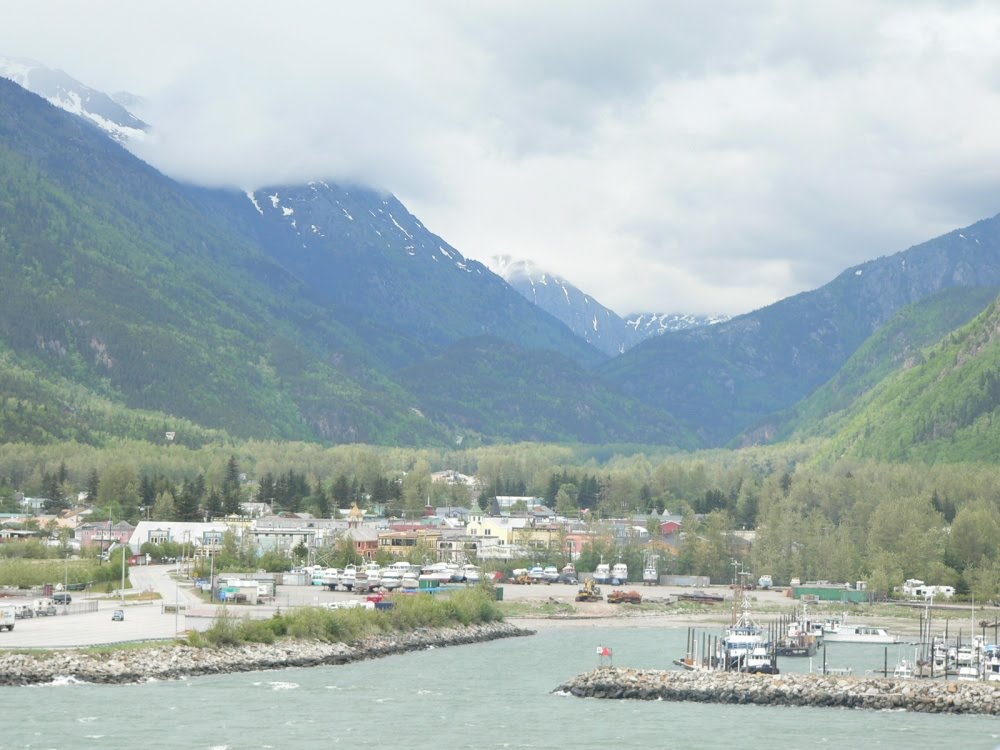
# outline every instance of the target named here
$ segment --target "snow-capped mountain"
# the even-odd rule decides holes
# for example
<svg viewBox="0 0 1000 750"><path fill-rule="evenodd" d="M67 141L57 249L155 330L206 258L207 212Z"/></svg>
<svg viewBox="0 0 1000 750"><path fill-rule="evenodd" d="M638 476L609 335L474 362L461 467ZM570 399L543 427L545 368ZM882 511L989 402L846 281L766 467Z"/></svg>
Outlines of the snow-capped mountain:
<svg viewBox="0 0 1000 750"><path fill-rule="evenodd" d="M720 322L729 319L723 316L673 314L636 314L624 319L561 277L545 270L528 260L516 259L509 255L491 257L489 267L526 298L565 324L577 335L610 356L615 356L631 348L647 338L664 333Z"/></svg>
<svg viewBox="0 0 1000 750"><path fill-rule="evenodd" d="M721 323L729 320L731 316L723 315L702 315L671 313L635 313L624 318L626 325L641 335L643 339L653 335L658 335L668 332L682 330Z"/></svg>
<svg viewBox="0 0 1000 750"><path fill-rule="evenodd" d="M102 92L92 89L60 70L51 69L39 62L30 59L0 56L0 76L11 80L48 101L55 106L84 118L120 142L143 137L150 127L127 110L121 102L130 102L131 107L142 101L134 95L123 92L112 97Z"/></svg>

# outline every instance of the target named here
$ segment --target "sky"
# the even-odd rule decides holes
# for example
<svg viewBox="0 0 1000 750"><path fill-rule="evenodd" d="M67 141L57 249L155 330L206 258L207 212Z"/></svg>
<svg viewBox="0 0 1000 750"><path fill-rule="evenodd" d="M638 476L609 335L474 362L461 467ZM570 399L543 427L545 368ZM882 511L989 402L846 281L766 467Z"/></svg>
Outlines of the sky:
<svg viewBox="0 0 1000 750"><path fill-rule="evenodd" d="M1000 3L855 0L748 2L462 0L358 2L151 0L24 0L7 4L0 30L0 55L30 57L108 93L127 91L146 99L139 114L155 127L155 136L134 147L137 154L177 180L245 188L318 179L366 184L394 193L425 225L465 254L484 262L499 253L527 259L565 278L621 315L639 311L738 314L822 285L853 264L898 251L1000 211Z"/></svg>

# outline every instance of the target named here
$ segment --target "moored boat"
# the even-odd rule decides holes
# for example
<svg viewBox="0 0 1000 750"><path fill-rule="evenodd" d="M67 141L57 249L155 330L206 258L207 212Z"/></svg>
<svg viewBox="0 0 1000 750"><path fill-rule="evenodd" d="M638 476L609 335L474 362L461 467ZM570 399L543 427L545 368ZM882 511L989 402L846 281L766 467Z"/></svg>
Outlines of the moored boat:
<svg viewBox="0 0 1000 750"><path fill-rule="evenodd" d="M823 633L823 639L827 642L855 643L890 644L899 642L897 638L891 634L884 628L862 624L851 624L835 621L824 624Z"/></svg>

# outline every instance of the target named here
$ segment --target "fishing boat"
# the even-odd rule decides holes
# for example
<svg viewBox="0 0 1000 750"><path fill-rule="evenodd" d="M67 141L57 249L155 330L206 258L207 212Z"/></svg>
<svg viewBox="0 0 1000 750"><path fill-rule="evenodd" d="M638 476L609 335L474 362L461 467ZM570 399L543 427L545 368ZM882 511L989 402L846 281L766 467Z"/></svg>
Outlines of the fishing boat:
<svg viewBox="0 0 1000 750"><path fill-rule="evenodd" d="M643 571L643 581L644 585L656 585L658 582L658 573L655 566L646 566Z"/></svg>
<svg viewBox="0 0 1000 750"><path fill-rule="evenodd" d="M543 571L543 577L546 583L554 583L558 581L560 576L559 569L555 566L546 566Z"/></svg>
<svg viewBox="0 0 1000 750"><path fill-rule="evenodd" d="M778 673L771 647L764 629L754 621L750 613L749 602L744 596L738 595L734 602L734 623L728 627L718 643L715 662L722 670L773 674Z"/></svg>

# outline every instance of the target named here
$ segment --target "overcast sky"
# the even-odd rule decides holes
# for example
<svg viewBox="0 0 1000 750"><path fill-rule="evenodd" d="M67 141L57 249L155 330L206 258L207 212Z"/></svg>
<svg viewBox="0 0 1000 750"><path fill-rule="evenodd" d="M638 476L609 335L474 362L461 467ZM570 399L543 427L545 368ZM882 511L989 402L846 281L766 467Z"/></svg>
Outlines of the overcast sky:
<svg viewBox="0 0 1000 750"><path fill-rule="evenodd" d="M429 2L76 1L28 0L6 4L0 26L0 54L33 58L109 93L126 89L148 100L140 114L156 127L156 140L136 151L176 179L248 187L318 178L366 183L395 193L423 223L465 254L481 260L503 253L532 259L623 314L636 311L740 313L822 284L853 263L888 254L1000 211L1000 3L835 1L829 2L549 2L530 0Z"/></svg>

